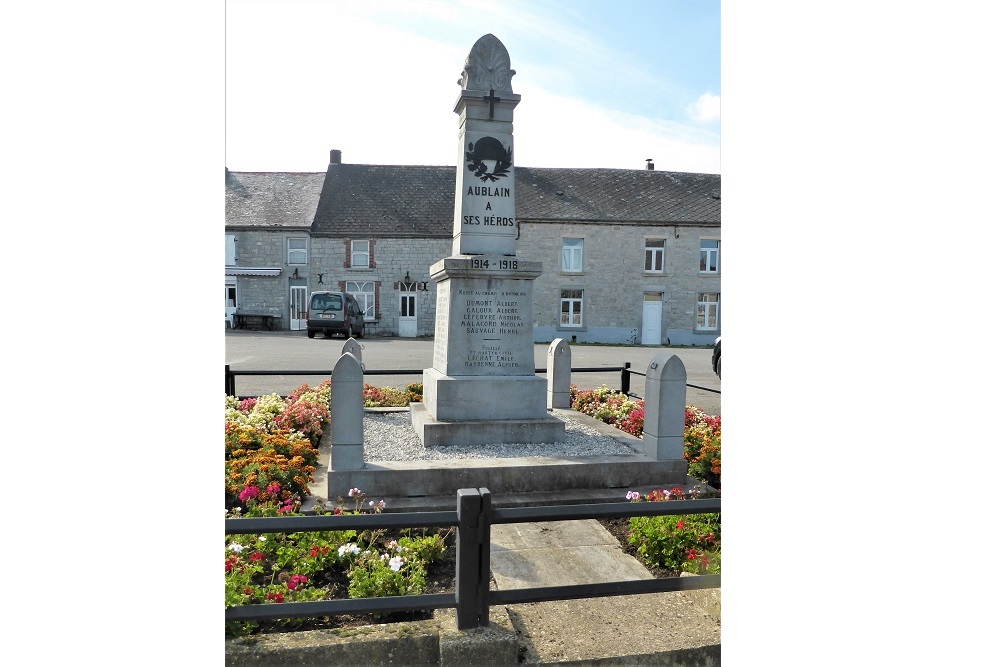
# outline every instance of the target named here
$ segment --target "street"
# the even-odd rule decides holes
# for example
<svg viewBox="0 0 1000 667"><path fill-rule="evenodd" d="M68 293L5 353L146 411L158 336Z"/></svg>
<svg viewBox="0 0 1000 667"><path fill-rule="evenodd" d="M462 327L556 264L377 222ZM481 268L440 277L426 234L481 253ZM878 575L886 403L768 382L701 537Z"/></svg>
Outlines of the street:
<svg viewBox="0 0 1000 667"><path fill-rule="evenodd" d="M226 329L225 334L225 362L233 371L256 370L281 371L322 371L320 375L302 375L236 376L236 394L240 396L256 396L273 393L284 395L304 383L314 385L329 377L346 339L307 338L305 331L247 331ZM688 384L720 391L720 379L711 371L711 348L592 345L570 345L572 368L619 367L629 361L632 370L644 373L653 358L663 352L677 355L685 366ZM359 340L366 373L365 382L373 386L403 388L408 384L422 382L422 375L371 375L372 371L405 369L420 370L432 366L433 339L371 337ZM621 388L621 371L605 372L574 372L570 381L580 389L593 389L603 384L613 389ZM721 415L721 394L688 386L687 402L710 414ZM549 344L538 343L534 347L536 369L545 369ZM645 376L631 374L630 393L645 397Z"/></svg>

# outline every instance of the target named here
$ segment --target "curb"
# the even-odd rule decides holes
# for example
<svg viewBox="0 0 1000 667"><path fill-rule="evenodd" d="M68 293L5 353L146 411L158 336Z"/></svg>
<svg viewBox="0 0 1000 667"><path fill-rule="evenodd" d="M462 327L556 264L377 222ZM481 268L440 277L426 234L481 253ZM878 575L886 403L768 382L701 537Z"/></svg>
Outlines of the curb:
<svg viewBox="0 0 1000 667"><path fill-rule="evenodd" d="M396 665L464 667L470 665L518 665L518 636L506 611L492 614L494 618L489 627L458 631L454 609L436 610L432 620L366 626L351 628L280 633L228 639L225 643L225 663L227 667L288 665Z"/></svg>

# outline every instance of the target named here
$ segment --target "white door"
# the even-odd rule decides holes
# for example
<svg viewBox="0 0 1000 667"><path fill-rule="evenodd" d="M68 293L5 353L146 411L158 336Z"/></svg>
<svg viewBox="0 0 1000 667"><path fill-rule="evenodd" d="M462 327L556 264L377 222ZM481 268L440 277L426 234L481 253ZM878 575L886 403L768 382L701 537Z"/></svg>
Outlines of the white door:
<svg viewBox="0 0 1000 667"><path fill-rule="evenodd" d="M642 322L641 345L660 345L662 341L661 337L662 299L661 294L657 293L644 293L642 313Z"/></svg>
<svg viewBox="0 0 1000 667"><path fill-rule="evenodd" d="M416 300L417 296L415 292L401 292L399 296L399 337L416 337L417 332ZM411 285L415 288L415 284Z"/></svg>
<svg viewBox="0 0 1000 667"><path fill-rule="evenodd" d="M290 310L289 321L291 330L305 330L307 327L307 319L308 315L307 306L307 288L304 286L290 286Z"/></svg>

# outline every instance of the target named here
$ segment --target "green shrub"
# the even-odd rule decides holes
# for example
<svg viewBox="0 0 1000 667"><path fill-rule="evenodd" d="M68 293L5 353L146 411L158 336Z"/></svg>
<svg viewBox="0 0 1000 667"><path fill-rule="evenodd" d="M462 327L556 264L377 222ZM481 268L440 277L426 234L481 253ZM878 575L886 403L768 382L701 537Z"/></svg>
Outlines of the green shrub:
<svg viewBox="0 0 1000 667"><path fill-rule="evenodd" d="M630 532L628 542L636 548L637 555L647 564L664 568L677 573L686 572L697 574L721 574L721 516L717 513L630 517L629 522ZM674 500L682 500L687 497L679 487L671 490L654 491L643 497L631 490L625 497L635 502L660 502ZM697 492L689 497L698 497Z"/></svg>

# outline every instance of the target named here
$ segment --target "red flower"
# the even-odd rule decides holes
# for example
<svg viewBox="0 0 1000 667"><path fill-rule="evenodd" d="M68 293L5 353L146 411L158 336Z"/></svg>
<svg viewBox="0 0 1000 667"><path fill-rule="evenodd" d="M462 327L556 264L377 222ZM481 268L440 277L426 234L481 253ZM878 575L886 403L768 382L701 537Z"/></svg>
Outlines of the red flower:
<svg viewBox="0 0 1000 667"><path fill-rule="evenodd" d="M299 584L305 584L307 581L307 577L303 575L296 575L298 574L290 576L286 583L287 588L292 591L296 590Z"/></svg>
<svg viewBox="0 0 1000 667"><path fill-rule="evenodd" d="M684 524L684 521L682 520L678 520L676 526L676 527L678 530L683 528Z"/></svg>
<svg viewBox="0 0 1000 667"><path fill-rule="evenodd" d="M278 592L270 592L265 595L265 599L271 600L275 602L280 603L284 601L282 593Z"/></svg>
<svg viewBox="0 0 1000 667"><path fill-rule="evenodd" d="M250 587L245 587L243 592L247 595L253 595L254 593L254 589Z"/></svg>
<svg viewBox="0 0 1000 667"><path fill-rule="evenodd" d="M343 514L343 512L342 508L338 508L340 507L334 509L333 514L338 516Z"/></svg>
<svg viewBox="0 0 1000 667"><path fill-rule="evenodd" d="M309 555L311 557L317 557L319 553L319 549L317 546L313 546L310 550Z"/></svg>
<svg viewBox="0 0 1000 667"><path fill-rule="evenodd" d="M697 553L695 549L693 548L688 548L686 551L686 559L689 560L695 560L697 557Z"/></svg>
<svg viewBox="0 0 1000 667"><path fill-rule="evenodd" d="M251 562L257 562L263 560L266 556L261 552L258 551L251 554L250 559Z"/></svg>

